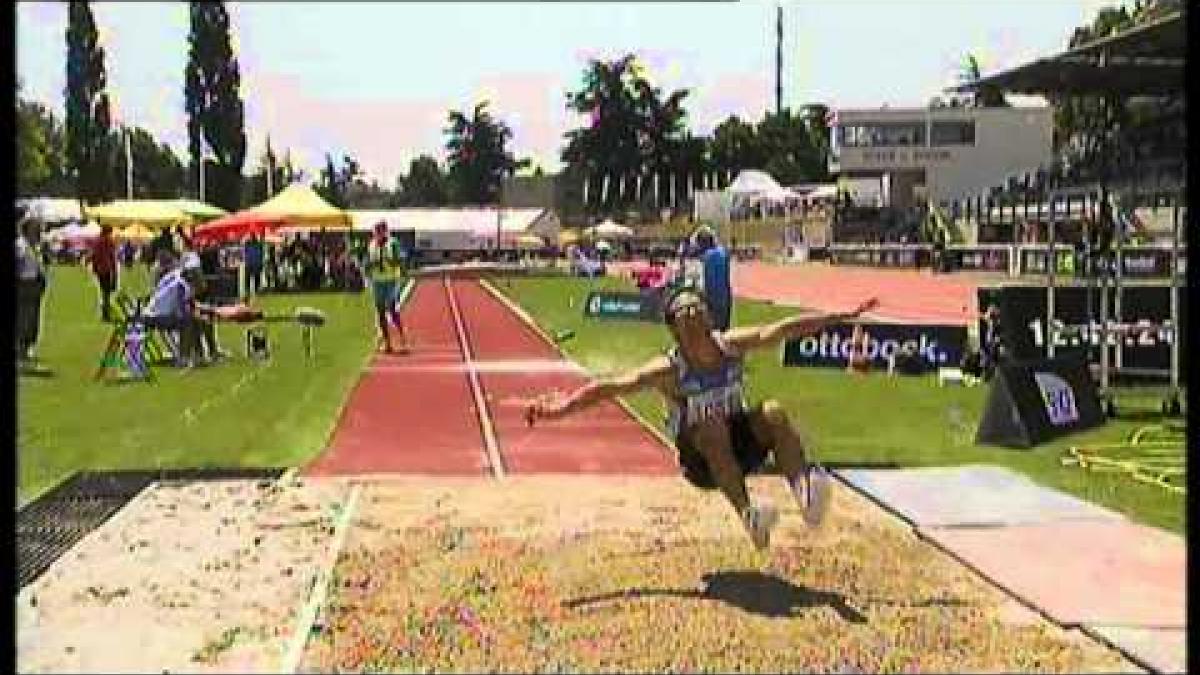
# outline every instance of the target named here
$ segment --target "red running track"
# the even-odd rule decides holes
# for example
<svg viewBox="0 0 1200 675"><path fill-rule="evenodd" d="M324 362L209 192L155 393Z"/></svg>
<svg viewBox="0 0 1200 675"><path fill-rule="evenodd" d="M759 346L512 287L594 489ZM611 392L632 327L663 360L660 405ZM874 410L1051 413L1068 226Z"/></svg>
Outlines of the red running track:
<svg viewBox="0 0 1200 675"><path fill-rule="evenodd" d="M403 321L412 345L412 353L405 356L376 355L348 399L328 449L304 472L315 476L391 473L442 475L491 475L467 374L460 369L430 367L460 365L464 363L447 296L440 281L419 282L403 309Z"/></svg>
<svg viewBox="0 0 1200 675"><path fill-rule="evenodd" d="M442 279L419 281L402 314L414 351L408 356L376 356L351 394L327 451L304 471L315 476L385 474L493 475L470 381L467 361L460 346L451 298ZM571 372L557 350L498 299L474 281L454 281L448 284L461 317L497 446L500 465L505 473L534 473L676 475L678 471L671 451L617 403L607 401L564 420L544 423L531 430L525 423L523 401L554 389L571 390L587 381L583 374ZM523 373L487 367L490 362L531 364Z"/></svg>
<svg viewBox="0 0 1200 675"><path fill-rule="evenodd" d="M974 321L977 315L977 289L983 278L964 275L934 275L927 271L880 269L836 266L820 263L785 265L756 262L744 262L732 266L732 282L735 296L804 307L825 312L850 310L863 300L872 296L879 297L880 307L872 316L908 323L966 325Z"/></svg>
<svg viewBox="0 0 1200 675"><path fill-rule="evenodd" d="M532 368L525 372L500 372L484 370L479 376L486 395L505 471L516 474L547 473L648 475L676 475L678 471L672 452L616 402L606 401L561 420L540 422L535 428L528 427L520 400L547 393L553 389L569 391L587 382L586 374L568 372L560 367L542 371ZM476 282L460 280L453 285L475 361L545 360L549 365L564 363L559 352L502 302Z"/></svg>

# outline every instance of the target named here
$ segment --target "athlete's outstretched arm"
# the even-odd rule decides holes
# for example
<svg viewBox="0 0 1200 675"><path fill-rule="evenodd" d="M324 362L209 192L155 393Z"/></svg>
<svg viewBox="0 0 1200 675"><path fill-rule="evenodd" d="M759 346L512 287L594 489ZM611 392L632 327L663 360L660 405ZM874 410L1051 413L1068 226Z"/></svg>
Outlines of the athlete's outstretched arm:
<svg viewBox="0 0 1200 675"><path fill-rule="evenodd" d="M593 405L604 400L633 393L655 385L671 372L670 362L664 357L660 356L635 369L616 376L591 381L565 397L543 398L531 403L526 410L526 419L531 425L537 418L556 419Z"/></svg>
<svg viewBox="0 0 1200 675"><path fill-rule="evenodd" d="M851 312L820 315L798 315L785 318L774 323L731 330L726 335L725 339L743 351L770 346L782 340L813 334L830 324L853 320L877 307L879 303L874 297L861 304Z"/></svg>

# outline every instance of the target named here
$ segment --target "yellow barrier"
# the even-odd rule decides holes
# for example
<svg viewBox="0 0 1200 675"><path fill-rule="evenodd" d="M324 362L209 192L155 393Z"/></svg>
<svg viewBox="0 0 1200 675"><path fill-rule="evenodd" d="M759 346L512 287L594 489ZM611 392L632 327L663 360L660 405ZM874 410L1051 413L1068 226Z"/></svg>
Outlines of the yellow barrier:
<svg viewBox="0 0 1200 675"><path fill-rule="evenodd" d="M1183 483L1186 479L1186 440L1180 428L1155 425L1140 428L1133 433L1128 443L1100 445L1087 448L1071 446L1067 456L1060 459L1063 465L1104 472L1124 472L1140 482L1150 483L1179 494L1186 494L1186 488L1183 484L1176 485L1170 479L1177 478ZM1165 434L1170 438L1146 440L1155 434Z"/></svg>

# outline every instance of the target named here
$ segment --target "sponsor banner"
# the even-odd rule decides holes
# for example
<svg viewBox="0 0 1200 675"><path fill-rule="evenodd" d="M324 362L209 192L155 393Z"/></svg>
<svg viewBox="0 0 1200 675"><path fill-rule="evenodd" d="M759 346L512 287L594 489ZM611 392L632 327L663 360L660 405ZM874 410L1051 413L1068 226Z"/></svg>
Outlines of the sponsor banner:
<svg viewBox="0 0 1200 675"><path fill-rule="evenodd" d="M1186 340L1186 288L1180 287L1178 296L1180 319L1178 330L1170 322L1170 285L1146 286L1124 286L1121 294L1122 302L1121 323L1140 326L1135 332L1123 335L1109 335L1106 342L1113 350L1111 362L1115 364L1116 349L1120 349L1121 367L1130 369L1166 371L1170 368L1170 349L1174 340ZM1050 333L1046 322L1047 292L1045 287L1008 286L997 288L979 288L978 305L981 311L994 304L1000 311L999 335L1012 359L1029 360L1049 357ZM1092 363L1098 363L1102 332L1099 320L1100 290L1075 286L1055 288L1055 317L1063 327L1055 336L1055 356L1072 355L1090 358ZM1115 320L1115 290L1108 288L1110 319ZM1187 349L1180 349L1180 371L1186 373ZM1093 312L1090 322L1086 311L1090 296ZM981 336L984 328L981 320L979 326Z"/></svg>
<svg viewBox="0 0 1200 675"><path fill-rule="evenodd" d="M589 317L605 319L639 320L658 323L662 323L662 293L640 293L593 291L589 295L584 305L584 314Z"/></svg>
<svg viewBox="0 0 1200 675"><path fill-rule="evenodd" d="M876 247L855 247L851 248L829 247L828 252L829 260L834 264L878 267L901 268L915 268L919 261L926 265L930 254L927 247L912 246L906 247L897 246L884 248Z"/></svg>
<svg viewBox="0 0 1200 675"><path fill-rule="evenodd" d="M961 362L967 340L967 328L960 326L938 325L921 325L881 324L861 324L868 337L866 355L874 367L886 367L889 359L909 347L929 368L956 366ZM833 324L815 335L788 340L783 347L783 366L845 367L848 363L854 324Z"/></svg>
<svg viewBox="0 0 1200 675"><path fill-rule="evenodd" d="M1104 418L1094 383L1083 360L1077 357L1061 357L1004 365L997 368L976 436L976 443L1022 448L1030 448L1050 439L1104 424Z"/></svg>
<svg viewBox="0 0 1200 675"><path fill-rule="evenodd" d="M963 248L955 247L947 250L946 255L950 258L951 268L957 270L1002 272L1007 274L1009 272L1011 252L1011 248Z"/></svg>
<svg viewBox="0 0 1200 675"><path fill-rule="evenodd" d="M1022 248L1019 253L1018 260L1018 275L1046 275L1048 271L1047 267L1048 253L1045 248ZM1070 277L1075 275L1076 269L1076 255L1072 249L1065 247L1059 247L1056 251L1057 262L1056 275Z"/></svg>

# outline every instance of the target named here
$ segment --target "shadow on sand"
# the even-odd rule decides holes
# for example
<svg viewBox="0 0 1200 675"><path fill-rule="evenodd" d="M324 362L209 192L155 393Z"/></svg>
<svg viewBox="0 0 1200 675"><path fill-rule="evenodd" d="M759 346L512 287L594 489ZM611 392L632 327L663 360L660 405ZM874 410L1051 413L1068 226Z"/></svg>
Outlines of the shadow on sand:
<svg viewBox="0 0 1200 675"><path fill-rule="evenodd" d="M795 617L806 608L824 606L830 607L845 621L851 623L867 623L867 617L848 605L844 597L835 593L805 588L778 577L755 571L720 571L702 576L705 587L701 590L691 589L656 589L634 588L565 601L562 605L568 610L612 600L657 597L671 597L721 601L747 612L770 618L786 618Z"/></svg>

